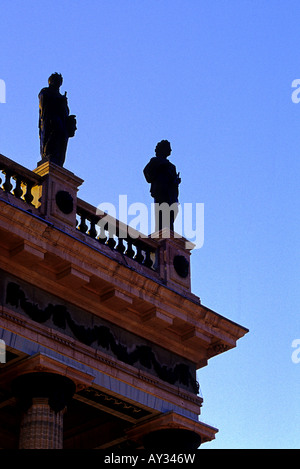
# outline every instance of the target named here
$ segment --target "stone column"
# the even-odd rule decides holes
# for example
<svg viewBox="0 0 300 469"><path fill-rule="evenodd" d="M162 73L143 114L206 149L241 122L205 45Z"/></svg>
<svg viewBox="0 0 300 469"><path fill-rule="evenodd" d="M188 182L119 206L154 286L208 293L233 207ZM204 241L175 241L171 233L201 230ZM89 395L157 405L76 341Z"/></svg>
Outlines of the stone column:
<svg viewBox="0 0 300 469"><path fill-rule="evenodd" d="M67 405L70 401L75 391L75 385L72 380L58 374L45 372L34 372L21 375L13 381L13 390L15 395L18 399L22 409L22 416L20 428L19 445L19 449L63 449L63 417Z"/></svg>
<svg viewBox="0 0 300 469"><path fill-rule="evenodd" d="M52 410L48 403L48 399L40 399L38 398L33 400L32 406L27 411L23 413L20 429L19 449L63 449L63 417L64 411L56 412Z"/></svg>

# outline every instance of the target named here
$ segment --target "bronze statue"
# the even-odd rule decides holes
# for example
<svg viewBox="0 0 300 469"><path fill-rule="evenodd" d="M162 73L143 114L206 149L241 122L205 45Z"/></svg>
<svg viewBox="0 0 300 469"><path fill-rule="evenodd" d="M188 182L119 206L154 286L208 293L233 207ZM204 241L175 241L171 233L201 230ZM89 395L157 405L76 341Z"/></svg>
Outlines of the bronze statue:
<svg viewBox="0 0 300 469"><path fill-rule="evenodd" d="M63 81L61 74L55 73L48 78L48 87L42 89L39 94L39 126L40 150L42 161L50 161L62 167L65 161L68 138L75 136L76 126L76 116L69 115L69 111L66 93L63 96L60 92L59 89Z"/></svg>
<svg viewBox="0 0 300 469"><path fill-rule="evenodd" d="M148 183L151 183L150 192L155 201L156 223L156 232L166 227L173 231L174 231L174 222L178 212L178 205L179 185L181 181L179 174L176 170L176 167L167 159L170 155L172 150L170 144L167 140L163 140L158 143L155 149L156 156L151 159L144 169L144 175Z"/></svg>

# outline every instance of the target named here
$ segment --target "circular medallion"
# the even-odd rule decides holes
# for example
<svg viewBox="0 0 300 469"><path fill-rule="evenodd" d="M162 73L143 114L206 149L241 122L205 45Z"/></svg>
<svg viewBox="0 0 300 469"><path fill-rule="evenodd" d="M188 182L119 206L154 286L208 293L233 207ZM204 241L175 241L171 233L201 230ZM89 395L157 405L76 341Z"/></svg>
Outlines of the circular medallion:
<svg viewBox="0 0 300 469"><path fill-rule="evenodd" d="M73 212L73 199L71 195L66 191L58 191L56 195L56 203L58 207L61 211L62 212L67 215Z"/></svg>
<svg viewBox="0 0 300 469"><path fill-rule="evenodd" d="M185 278L188 276L189 272L189 263L187 259L183 256L181 255L177 255L174 257L173 264L176 272L180 277Z"/></svg>

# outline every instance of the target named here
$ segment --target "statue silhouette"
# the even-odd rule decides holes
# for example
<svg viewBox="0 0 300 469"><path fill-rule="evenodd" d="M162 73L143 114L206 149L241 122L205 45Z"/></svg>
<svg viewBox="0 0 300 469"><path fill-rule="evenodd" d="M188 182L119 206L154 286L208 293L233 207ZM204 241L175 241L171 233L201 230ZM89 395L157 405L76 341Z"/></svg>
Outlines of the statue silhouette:
<svg viewBox="0 0 300 469"><path fill-rule="evenodd" d="M76 119L74 115L69 115L69 111L66 93L63 95L58 91L63 81L62 75L55 73L48 78L48 87L42 89L39 94L39 126L40 150L42 161L50 161L62 167L65 161L68 138L75 136L76 126Z"/></svg>
<svg viewBox="0 0 300 469"><path fill-rule="evenodd" d="M178 212L178 205L179 185L181 180L175 166L167 159L170 155L172 150L170 144L167 140L163 140L158 143L155 149L156 156L151 159L144 169L144 175L147 182L151 184L150 191L151 195L154 199L155 207L156 231L166 228L168 228L174 232L174 222Z"/></svg>

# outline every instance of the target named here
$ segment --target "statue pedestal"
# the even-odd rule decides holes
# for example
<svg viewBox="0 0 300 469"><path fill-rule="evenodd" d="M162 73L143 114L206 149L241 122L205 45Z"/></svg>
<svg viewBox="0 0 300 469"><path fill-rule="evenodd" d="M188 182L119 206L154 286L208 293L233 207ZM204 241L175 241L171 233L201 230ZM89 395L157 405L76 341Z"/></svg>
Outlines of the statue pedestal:
<svg viewBox="0 0 300 469"><path fill-rule="evenodd" d="M190 259L191 251L195 245L178 234L166 228L158 232L151 234L151 238L153 238L160 244L160 256L159 263L160 275L164 280L167 286L188 295L190 297L199 302L199 298L191 293L191 276Z"/></svg>
<svg viewBox="0 0 300 469"><path fill-rule="evenodd" d="M76 220L77 192L79 187L84 181L66 169L48 161L38 165L34 172L43 178L43 183L40 189L40 199L42 203L40 210L45 219L62 225L76 226ZM41 198L41 192L43 195Z"/></svg>

